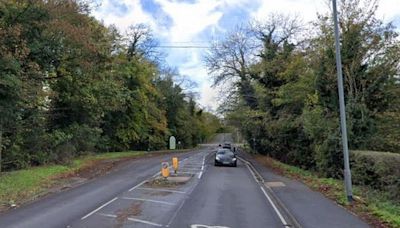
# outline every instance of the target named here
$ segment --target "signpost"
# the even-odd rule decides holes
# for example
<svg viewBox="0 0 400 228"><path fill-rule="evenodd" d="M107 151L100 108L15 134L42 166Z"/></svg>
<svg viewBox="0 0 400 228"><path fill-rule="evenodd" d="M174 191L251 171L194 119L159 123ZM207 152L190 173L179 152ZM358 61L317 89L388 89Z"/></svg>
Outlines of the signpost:
<svg viewBox="0 0 400 228"><path fill-rule="evenodd" d="M176 138L173 136L172 135L169 139L169 149L171 150L175 150L176 148Z"/></svg>

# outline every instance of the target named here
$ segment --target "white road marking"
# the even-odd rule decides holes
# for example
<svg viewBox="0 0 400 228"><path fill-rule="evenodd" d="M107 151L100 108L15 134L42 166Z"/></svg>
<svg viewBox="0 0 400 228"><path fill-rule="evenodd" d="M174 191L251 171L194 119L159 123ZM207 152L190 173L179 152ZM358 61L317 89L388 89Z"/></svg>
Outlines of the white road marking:
<svg viewBox="0 0 400 228"><path fill-rule="evenodd" d="M146 188L140 187L135 189L145 190L158 191L165 192L169 192L176 193L185 194L185 192L183 191L171 190L167 189L153 188Z"/></svg>
<svg viewBox="0 0 400 228"><path fill-rule="evenodd" d="M130 189L127 191L132 191L142 185L148 181L146 180L143 181Z"/></svg>
<svg viewBox="0 0 400 228"><path fill-rule="evenodd" d="M284 218L274 203L270 197L261 185L260 187L264 195L267 199L273 208L275 212L278 216L284 226L285 227L290 226ZM246 166L252 175L254 179L258 184L259 182L259 181L256 176L252 169L250 167L249 162L248 162L243 159L241 159L244 163L245 161Z"/></svg>
<svg viewBox="0 0 400 228"><path fill-rule="evenodd" d="M188 195L189 196L192 193L199 183L198 181L197 183L195 183L192 187L187 193L186 197L184 197L184 198L177 209L175 210L173 215L171 216L169 221L166 226L166 227L170 227L170 226L175 219L178 214L182 208L185 203L187 199L189 199Z"/></svg>
<svg viewBox="0 0 400 228"><path fill-rule="evenodd" d="M85 216L80 219L83 220L87 218L95 213L101 209L108 205L119 198L116 197L111 200L107 202L101 206L91 212Z"/></svg>
<svg viewBox="0 0 400 228"><path fill-rule="evenodd" d="M205 159L206 155L204 155L203 158L202 162L201 171L198 176L198 179L202 179L201 178L203 174L204 167L205 163Z"/></svg>
<svg viewBox="0 0 400 228"><path fill-rule="evenodd" d="M198 171L203 170L201 167L197 168L190 168L182 167L181 170L186 170L191 171L189 170Z"/></svg>
<svg viewBox="0 0 400 228"><path fill-rule="evenodd" d="M198 224L194 224L189 227L194 228L228 228L230 227L222 226L214 226L204 225Z"/></svg>
<svg viewBox="0 0 400 228"><path fill-rule="evenodd" d="M116 197L111 200L107 202L101 206L94 210L88 214L82 217L81 220L83 220L87 218L103 208L114 201L118 199L118 197ZM142 185L148 181L146 180L143 181L137 185L128 190L128 191L132 191ZM145 200L147 201L159 203L163 203L169 205L176 205L168 202L167 202L151 200ZM155 177L161 174L161 171L158 172L151 177ZM191 157L188 157L184 159L180 162L183 162L189 159ZM140 200L144 200L145 199L131 198L130 199ZM163 225L157 224L154 225L158 225L162 226ZM125 197L123 198L127 198L129 197Z"/></svg>
<svg viewBox="0 0 400 228"><path fill-rule="evenodd" d="M264 189L264 188L260 186L260 187L262 191L277 214L280 219L282 223L285 227L288 226L290 226L283 217L276 206L275 205L267 193Z"/></svg>
<svg viewBox="0 0 400 228"><path fill-rule="evenodd" d="M161 174L161 171L160 171L156 173L151 177L155 177Z"/></svg>
<svg viewBox="0 0 400 228"><path fill-rule="evenodd" d="M154 223L149 221L138 219L128 217L127 220L139 223L141 223L145 224L159 227L163 227L163 225L162 224ZM117 218L117 215L107 214L106 214L100 213L102 214L98 214L106 217Z"/></svg>
<svg viewBox="0 0 400 228"><path fill-rule="evenodd" d="M194 175L199 173L195 172L188 172L182 171L184 172L178 172L181 174L189 174Z"/></svg>
<svg viewBox="0 0 400 228"><path fill-rule="evenodd" d="M141 201L150 202L162 204L168 205L172 206L176 204L173 203L167 202L166 201L162 201L147 199L142 198L126 197L121 197L121 199L134 200Z"/></svg>
<svg viewBox="0 0 400 228"><path fill-rule="evenodd" d="M246 166L252 175L255 181L258 183L259 181L256 176L252 169L249 167L248 163L246 163Z"/></svg>

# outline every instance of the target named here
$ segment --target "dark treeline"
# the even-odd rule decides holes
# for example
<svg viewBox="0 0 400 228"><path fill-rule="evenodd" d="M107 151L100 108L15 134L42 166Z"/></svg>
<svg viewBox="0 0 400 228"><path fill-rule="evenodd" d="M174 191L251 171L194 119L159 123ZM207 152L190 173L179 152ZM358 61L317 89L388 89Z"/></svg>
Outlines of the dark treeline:
<svg viewBox="0 0 400 228"><path fill-rule="evenodd" d="M340 134L339 115L333 22L331 13L317 15L318 19L305 27L296 18L283 15L271 15L265 20L238 27L233 31L227 34L223 40L216 42L205 60L209 70L214 76L215 84L230 82L232 91L226 102L221 108L229 122L240 129L250 146L259 152L271 156L284 162L317 171L325 176L342 177L343 159ZM340 5L341 50L342 54L350 150L368 150L400 152L400 40L395 27L391 23L386 24L374 15L378 6L376 1L341 0ZM385 163L380 166L381 170L390 169ZM399 168L392 164L391 172Z"/></svg>
<svg viewBox="0 0 400 228"><path fill-rule="evenodd" d="M174 135L184 148L192 147L205 140L219 128L220 124L218 118L198 108L193 95L185 93L183 88L175 82L175 74L160 65L161 54L154 50L155 41L148 27L141 25L133 25L125 37L112 27L108 28L90 16L89 7L77 1L60 1L56 0L36 1L1 0L0 5L0 149L2 170L9 170L56 162L68 162L71 158L89 152L133 150L153 150L166 148L169 136Z"/></svg>

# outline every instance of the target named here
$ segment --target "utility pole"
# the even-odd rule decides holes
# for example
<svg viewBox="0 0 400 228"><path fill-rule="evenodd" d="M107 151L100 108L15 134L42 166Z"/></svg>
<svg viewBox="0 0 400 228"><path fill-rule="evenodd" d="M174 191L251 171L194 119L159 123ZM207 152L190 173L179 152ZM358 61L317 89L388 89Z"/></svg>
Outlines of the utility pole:
<svg viewBox="0 0 400 228"><path fill-rule="evenodd" d="M338 86L339 99L340 109L340 113L341 131L342 141L344 160L344 179L347 198L348 202L352 202L353 200L352 191L352 187L351 174L349 162L348 140L347 136L346 115L345 108L344 93L343 84L342 65L340 49L339 29L338 25L337 6L336 0L332 0L333 6L333 11L334 27L335 37L336 59L337 70Z"/></svg>

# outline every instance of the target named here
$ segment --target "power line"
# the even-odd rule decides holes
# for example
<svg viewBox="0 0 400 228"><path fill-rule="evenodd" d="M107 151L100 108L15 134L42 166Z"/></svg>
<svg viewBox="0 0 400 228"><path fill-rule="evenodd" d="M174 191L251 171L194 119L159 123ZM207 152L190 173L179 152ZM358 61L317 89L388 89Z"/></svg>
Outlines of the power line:
<svg viewBox="0 0 400 228"><path fill-rule="evenodd" d="M159 45L161 46L156 46L156 48L165 48L174 49L172 48L181 49L188 49L192 48L199 49L207 49L211 47L209 46L205 46L189 45Z"/></svg>

